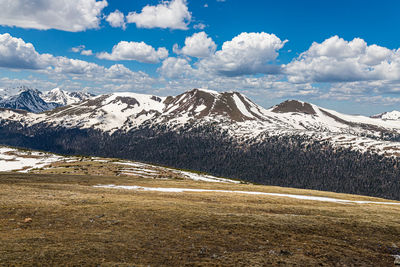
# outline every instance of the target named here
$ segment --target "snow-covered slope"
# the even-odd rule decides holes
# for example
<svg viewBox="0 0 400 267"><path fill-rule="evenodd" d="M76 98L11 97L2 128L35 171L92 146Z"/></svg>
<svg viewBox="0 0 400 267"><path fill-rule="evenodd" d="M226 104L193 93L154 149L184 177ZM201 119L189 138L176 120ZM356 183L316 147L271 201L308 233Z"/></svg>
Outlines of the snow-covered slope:
<svg viewBox="0 0 400 267"><path fill-rule="evenodd" d="M59 104L52 102L47 102L43 100L40 96L41 92L34 89L24 88L15 95L3 95L3 97L0 101L0 107L4 108L17 109L25 110L31 112L37 113L42 112L46 110L54 109L56 107L60 106Z"/></svg>
<svg viewBox="0 0 400 267"><path fill-rule="evenodd" d="M180 170L137 162L109 158L87 157L73 157L63 156L37 151L25 150L9 147L0 146L0 172L8 172L12 171L38 173L58 173L61 169L63 173L76 174L80 174L79 171L75 173L79 166L83 166L86 168L92 164L95 169L100 162L103 168L106 166L114 171L107 173L110 175L123 176L132 176L140 178L159 179L183 179L207 182L230 183L240 183L240 181L222 178L200 173Z"/></svg>
<svg viewBox="0 0 400 267"><path fill-rule="evenodd" d="M165 98L149 95L130 93L113 93L115 94L101 95L79 103L67 106L57 109L48 112L39 118L34 119L37 121L46 121L55 125L63 125L68 127L89 128L93 128L112 133L117 130L128 130L134 127L140 126L144 122L154 118L160 114L163 110L164 106L163 102Z"/></svg>
<svg viewBox="0 0 400 267"><path fill-rule="evenodd" d="M396 121L343 114L332 110L322 108L315 105L294 100L286 101L269 109L262 108L243 95L237 92L219 92L201 89L193 89L177 96L161 97L131 93L117 93L99 96L77 103L62 107L40 114L24 114L6 110L0 111L0 118L9 121L16 121L28 126L44 123L48 127L58 127L88 129L96 129L111 134L117 131L124 133L143 127L162 126L166 129L175 130L188 126L193 127L205 125L212 125L216 130L226 131L233 137L240 141L251 140L262 140L271 136L292 136L296 135L307 136L317 141L327 141L337 146L348 147L361 151L370 151L390 155L400 155L400 143L392 141L394 136L398 139L400 132L400 123Z"/></svg>
<svg viewBox="0 0 400 267"><path fill-rule="evenodd" d="M69 92L61 90L58 88L48 91L42 92L36 89L32 89L24 86L21 87L5 89L0 89L0 107L4 108L25 110L30 112L37 113L53 109L60 106L63 106L79 102L90 98L95 96L89 93L79 92Z"/></svg>
<svg viewBox="0 0 400 267"><path fill-rule="evenodd" d="M62 106L68 105L80 102L87 99L94 97L94 95L89 93L81 92L74 92L64 91L58 88L54 88L53 90L47 91L41 93L41 98L47 102L51 102L59 104Z"/></svg>
<svg viewBox="0 0 400 267"><path fill-rule="evenodd" d="M393 110L395 111L387 112L386 112L372 116L372 118L379 118L385 120L400 120L400 111L399 111Z"/></svg>
<svg viewBox="0 0 400 267"><path fill-rule="evenodd" d="M0 146L0 172L9 171L13 171L28 172L33 169L37 168L41 168L50 164L54 162L60 161L64 159L64 157L56 155L49 153L39 152L35 151L21 150L13 148Z"/></svg>

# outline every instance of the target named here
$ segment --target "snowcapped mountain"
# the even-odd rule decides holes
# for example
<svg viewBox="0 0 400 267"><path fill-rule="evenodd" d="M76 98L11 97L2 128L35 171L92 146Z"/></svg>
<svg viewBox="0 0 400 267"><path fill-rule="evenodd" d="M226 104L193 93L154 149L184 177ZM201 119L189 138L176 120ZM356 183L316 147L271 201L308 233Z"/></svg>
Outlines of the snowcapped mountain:
<svg viewBox="0 0 400 267"><path fill-rule="evenodd" d="M62 106L73 104L90 98L94 96L94 95L90 93L80 92L74 92L64 91L58 88L54 88L53 90L47 91L41 93L41 98L47 102L57 103L58 104Z"/></svg>
<svg viewBox="0 0 400 267"><path fill-rule="evenodd" d="M57 107L78 102L89 98L94 96L92 94L80 92L71 92L63 91L58 88L56 88L50 91L42 92L36 89L32 89L24 86L10 89L4 89L0 90L0 107L4 108L25 110L30 112L37 113L53 109Z"/></svg>
<svg viewBox="0 0 400 267"><path fill-rule="evenodd" d="M0 107L14 109L20 109L25 110L31 112L38 113L47 110L53 109L59 106L59 104L51 102L46 102L40 97L41 93L40 91L33 89L23 88L18 94L10 96L4 96L0 101Z"/></svg>
<svg viewBox="0 0 400 267"><path fill-rule="evenodd" d="M20 114L7 110L0 111L0 118L7 120L22 122L29 126L45 124L49 127L62 127L72 129L88 129L97 130L110 135L116 132L127 133L145 127L165 127L170 130L180 131L179 129L188 125L192 127L198 127L212 124L215 130L226 133L238 140L263 140L272 136L306 136L315 140L330 142L334 146L351 148L362 152L371 151L388 155L400 155L400 142L393 142L400 134L400 124L395 121L361 116L347 115L311 104L293 100L286 101L269 109L265 109L257 105L244 95L237 92L219 92L201 89L195 89L176 96L161 97L149 95L130 93L117 93L97 96L83 101L62 107L40 114ZM52 95L62 95L59 90L52 90Z"/></svg>
<svg viewBox="0 0 400 267"><path fill-rule="evenodd" d="M309 103L293 100L289 100L267 109L261 107L239 92L219 92L201 89L194 89L175 96L162 97L132 93L115 93L98 96L37 114L24 111L0 108L0 144L22 147L66 154L112 157L155 163L172 167L202 171L217 176L231 177L258 183L342 192L370 194L375 196L400 198L400 183L396 182L400 176L400 125L399 121L344 114Z"/></svg>
<svg viewBox="0 0 400 267"><path fill-rule="evenodd" d="M372 116L370 117L375 118L379 118L385 120L400 120L400 111L397 111L395 110L391 112L386 112Z"/></svg>

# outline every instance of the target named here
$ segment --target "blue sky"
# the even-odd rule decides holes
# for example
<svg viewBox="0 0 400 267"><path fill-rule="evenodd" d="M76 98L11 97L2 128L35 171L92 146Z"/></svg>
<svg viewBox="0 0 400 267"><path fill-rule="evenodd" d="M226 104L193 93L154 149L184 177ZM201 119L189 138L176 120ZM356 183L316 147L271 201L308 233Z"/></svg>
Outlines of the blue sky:
<svg viewBox="0 0 400 267"><path fill-rule="evenodd" d="M242 92L259 104L268 107L287 99L299 99L348 113L372 114L400 108L400 36L397 31L400 25L397 15L400 9L400 1L338 0L334 1L306 0L302 1L290 0L271 1L207 0L131 1L117 0L0 0L0 89L24 85L46 90L56 87L66 90L87 90L97 94L118 91L129 91L162 95L178 94L195 87L203 87L219 91L233 90Z"/></svg>

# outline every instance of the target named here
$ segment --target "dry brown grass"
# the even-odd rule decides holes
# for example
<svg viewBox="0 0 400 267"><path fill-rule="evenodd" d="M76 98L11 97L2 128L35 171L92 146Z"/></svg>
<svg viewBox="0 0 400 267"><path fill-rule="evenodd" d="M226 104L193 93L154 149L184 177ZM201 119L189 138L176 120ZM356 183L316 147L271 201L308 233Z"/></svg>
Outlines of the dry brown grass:
<svg viewBox="0 0 400 267"><path fill-rule="evenodd" d="M82 158L82 160L69 162L60 161L52 163L45 167L46 168L35 169L31 171L32 173L51 174L85 175L100 176L118 176L125 175L127 169L135 169L134 167L120 164L117 163L124 162L119 160L110 158L102 158L100 159L107 162L94 161L90 158ZM145 167L137 167L136 170L143 170L158 171L154 178L165 179L183 179L183 176L173 172L173 169L163 167L154 165L147 165L147 163ZM140 175L132 175L137 177Z"/></svg>
<svg viewBox="0 0 400 267"><path fill-rule="evenodd" d="M263 186L216 184L177 180L166 181L131 177L85 176L9 173L0 175L0 265L23 265L156 266L269 266L393 266L393 254L400 254L400 207L381 205L349 205L266 196L214 193L165 193L104 189L90 187L96 184L127 184L160 187L182 187L258 191L326 196L349 199L376 200L372 198L305 190ZM32 222L24 223L25 218L32 218Z"/></svg>

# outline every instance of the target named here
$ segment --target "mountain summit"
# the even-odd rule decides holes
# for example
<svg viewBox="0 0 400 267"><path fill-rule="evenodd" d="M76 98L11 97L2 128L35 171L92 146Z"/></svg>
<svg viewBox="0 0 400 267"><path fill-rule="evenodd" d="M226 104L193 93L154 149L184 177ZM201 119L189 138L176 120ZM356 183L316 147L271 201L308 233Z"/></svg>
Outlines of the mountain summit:
<svg viewBox="0 0 400 267"><path fill-rule="evenodd" d="M33 89L25 88L16 95L10 96L0 100L0 107L6 108L27 110L26 111L37 113L47 110L53 109L59 106L59 104L51 102L46 102L40 97L41 93L40 91Z"/></svg>
<svg viewBox="0 0 400 267"><path fill-rule="evenodd" d="M386 112L372 116L370 117L375 118L379 118L385 120L400 120L400 111L393 110L395 111L387 112Z"/></svg>
<svg viewBox="0 0 400 267"><path fill-rule="evenodd" d="M5 108L26 110L27 111L35 113L40 113L44 111L51 110L57 107L75 103L76 103L94 96L88 93L76 92L69 92L61 90L58 87L50 91L42 92L36 89L34 89L27 87L23 86L15 89L2 90L2 98L0 98L0 107Z"/></svg>
<svg viewBox="0 0 400 267"><path fill-rule="evenodd" d="M311 104L295 100L288 100L284 102L283 102L278 105L277 105L272 108L272 112L281 113L286 113L295 112L307 114L316 114L316 113Z"/></svg>
<svg viewBox="0 0 400 267"><path fill-rule="evenodd" d="M94 96L93 94L82 92L74 92L64 91L58 88L53 88L55 89L41 93L41 98L47 102L51 102L56 103L62 106L73 104L90 98Z"/></svg>

